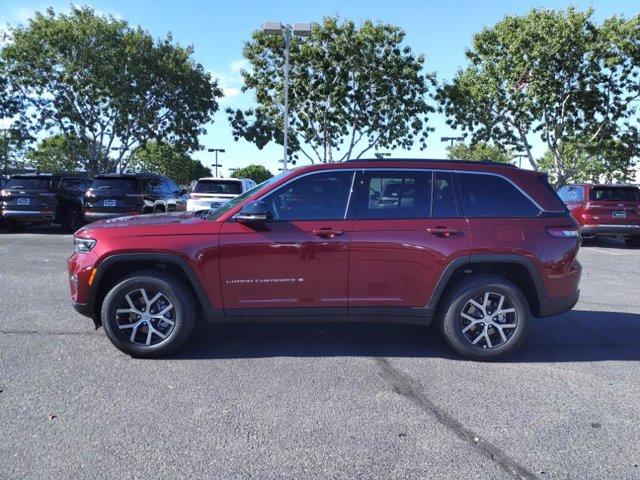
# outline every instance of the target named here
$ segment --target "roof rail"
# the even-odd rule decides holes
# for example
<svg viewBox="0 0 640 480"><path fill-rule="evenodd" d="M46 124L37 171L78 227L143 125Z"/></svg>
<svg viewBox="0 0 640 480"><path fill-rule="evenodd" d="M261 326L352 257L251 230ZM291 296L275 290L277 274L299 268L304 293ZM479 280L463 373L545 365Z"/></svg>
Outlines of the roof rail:
<svg viewBox="0 0 640 480"><path fill-rule="evenodd" d="M476 165L480 164L515 168L519 168L517 166L510 163L505 163L488 160L473 161L469 160L445 159L408 158L370 158L366 159L350 159L345 162L418 162L441 163L456 163Z"/></svg>

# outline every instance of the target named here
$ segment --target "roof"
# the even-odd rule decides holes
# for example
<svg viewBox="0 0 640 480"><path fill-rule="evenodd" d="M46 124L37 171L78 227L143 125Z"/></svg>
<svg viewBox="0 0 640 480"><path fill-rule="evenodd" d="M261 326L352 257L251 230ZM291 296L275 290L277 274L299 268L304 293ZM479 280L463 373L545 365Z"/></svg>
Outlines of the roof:
<svg viewBox="0 0 640 480"><path fill-rule="evenodd" d="M594 187L623 188L638 188L638 186L633 184L627 183L614 184L612 183L607 184L599 183L593 183L582 182L578 183L564 184L569 187L573 186Z"/></svg>
<svg viewBox="0 0 640 480"><path fill-rule="evenodd" d="M164 175L157 174L144 172L132 172L130 173L108 173L96 175L95 178L124 178L122 177L131 178L169 178Z"/></svg>
<svg viewBox="0 0 640 480"><path fill-rule="evenodd" d="M237 178L233 177L229 178L215 177L203 177L198 179L198 181L206 180L209 181L239 181L246 180L248 179L241 178Z"/></svg>
<svg viewBox="0 0 640 480"><path fill-rule="evenodd" d="M372 158L367 159L352 159L345 161L349 163L384 163L388 162L393 163L393 162L414 163L433 163L456 164L487 165L511 168L519 168L514 165L509 163L496 162L488 160L475 161L451 159L438 159L416 158Z"/></svg>
<svg viewBox="0 0 640 480"><path fill-rule="evenodd" d="M10 177L15 178L50 178L63 176L68 177L72 177L87 178L87 174L85 173L60 172L54 173L48 173L34 172L32 173L27 173L15 174Z"/></svg>

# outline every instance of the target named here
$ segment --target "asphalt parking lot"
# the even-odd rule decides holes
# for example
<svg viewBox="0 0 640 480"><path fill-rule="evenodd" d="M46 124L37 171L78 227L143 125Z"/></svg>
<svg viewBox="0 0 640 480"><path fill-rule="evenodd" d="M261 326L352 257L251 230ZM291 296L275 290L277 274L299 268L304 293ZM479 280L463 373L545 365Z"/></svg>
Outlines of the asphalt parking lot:
<svg viewBox="0 0 640 480"><path fill-rule="evenodd" d="M72 249L71 236L44 229L14 234L0 233L0 479L136 478L330 478L361 479L466 478L640 479L640 250L630 250L615 240L588 241L579 254L584 268L581 299L574 312L533 322L525 345L517 355L498 363L473 363L454 356L435 330L413 326L316 324L310 325L252 324L205 327L181 353L166 360L134 360L117 351L89 320L75 313L69 302L65 263Z"/></svg>

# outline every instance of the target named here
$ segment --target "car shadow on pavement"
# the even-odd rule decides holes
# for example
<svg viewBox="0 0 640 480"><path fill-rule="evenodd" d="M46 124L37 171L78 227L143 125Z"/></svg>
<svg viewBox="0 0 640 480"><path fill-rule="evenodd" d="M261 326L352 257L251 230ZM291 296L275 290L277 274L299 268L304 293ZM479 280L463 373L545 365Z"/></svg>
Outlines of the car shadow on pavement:
<svg viewBox="0 0 640 480"><path fill-rule="evenodd" d="M464 360L448 347L437 328L414 325L371 323L285 323L265 322L230 324L213 324L200 327L195 338L169 359L208 359L231 358L364 356L383 357L436 357ZM533 319L525 342L520 350L503 361L508 362L580 362L618 360L640 360L640 315L632 313L587 311L572 311L559 316L543 319Z"/></svg>

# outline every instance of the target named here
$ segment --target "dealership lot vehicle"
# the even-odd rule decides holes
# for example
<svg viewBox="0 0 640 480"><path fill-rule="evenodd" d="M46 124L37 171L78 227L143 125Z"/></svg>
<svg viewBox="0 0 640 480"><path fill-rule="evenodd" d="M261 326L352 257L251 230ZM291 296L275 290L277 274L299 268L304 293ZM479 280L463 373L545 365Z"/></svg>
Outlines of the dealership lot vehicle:
<svg viewBox="0 0 640 480"><path fill-rule="evenodd" d="M87 221L93 221L132 215L181 211L186 209L185 191L178 188L175 182L167 177L160 175L145 173L137 173L135 174L108 174L96 176L86 192L84 199L84 215Z"/></svg>
<svg viewBox="0 0 640 480"><path fill-rule="evenodd" d="M61 224L64 231L72 232L78 229L83 223L82 207L82 196L91 182L85 175L69 173L67 174L24 174L12 176L4 186L0 193L0 208L2 216L9 227L15 229L26 224Z"/></svg>
<svg viewBox="0 0 640 480"><path fill-rule="evenodd" d="M640 264L640 250L629 250L622 241L594 238L578 254L584 268L580 300L575 309L557 317L531 320L529 336L520 350L504 362L472 363L452 353L437 331L416 325L317 322L216 324L201 329L181 351L161 361L132 359L112 347L101 329L97 330L70 307L64 267L73 238L39 226L18 234L0 232L0 290L0 473L2 479L156 478L161 470L164 478L223 478L450 479L577 478L584 480L637 479L640 447L639 311L634 283Z"/></svg>
<svg viewBox="0 0 640 480"><path fill-rule="evenodd" d="M121 350L136 356L157 356L177 349L188 339L198 318L233 321L243 318L313 317L346 320L377 319L428 324L435 320L456 352L473 359L494 359L514 351L522 341L530 315L546 317L571 309L578 299L581 268L576 258L579 245L578 226L542 174L499 164L479 162L399 160L371 161L304 167L273 178L204 216L168 215L103 223L81 229L75 236L76 253L68 260L72 299L77 310L103 325L110 340Z"/></svg>
<svg viewBox="0 0 640 480"><path fill-rule="evenodd" d="M584 238L602 237L619 237L625 239L628 246L635 247L640 247L640 188L632 185L619 185L578 184L563 186L558 193L580 225L581 233Z"/></svg>
<svg viewBox="0 0 640 480"><path fill-rule="evenodd" d="M239 195L256 186L255 181L248 179L224 178L201 178L196 183L192 192L189 196L187 203L187 211L194 212L218 208L230 200Z"/></svg>

